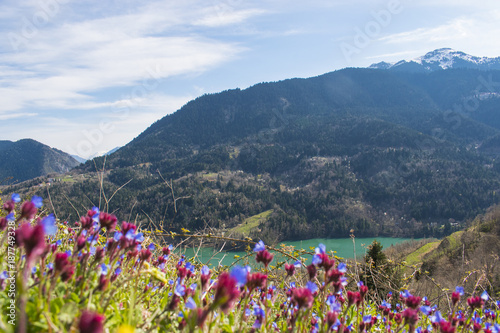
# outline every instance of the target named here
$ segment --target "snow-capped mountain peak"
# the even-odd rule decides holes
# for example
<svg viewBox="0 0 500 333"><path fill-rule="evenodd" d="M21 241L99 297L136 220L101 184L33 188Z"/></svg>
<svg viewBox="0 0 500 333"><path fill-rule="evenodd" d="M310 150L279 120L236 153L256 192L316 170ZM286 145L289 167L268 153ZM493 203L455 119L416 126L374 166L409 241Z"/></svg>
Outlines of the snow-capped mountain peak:
<svg viewBox="0 0 500 333"><path fill-rule="evenodd" d="M438 70L443 70L457 68L467 68L485 70L496 69L500 70L500 57L493 58L472 56L463 52L454 50L450 48L442 48L429 52L423 56L422 56L409 61L403 60L393 63L382 62L377 64L372 64L370 68L408 71L417 72L428 72Z"/></svg>

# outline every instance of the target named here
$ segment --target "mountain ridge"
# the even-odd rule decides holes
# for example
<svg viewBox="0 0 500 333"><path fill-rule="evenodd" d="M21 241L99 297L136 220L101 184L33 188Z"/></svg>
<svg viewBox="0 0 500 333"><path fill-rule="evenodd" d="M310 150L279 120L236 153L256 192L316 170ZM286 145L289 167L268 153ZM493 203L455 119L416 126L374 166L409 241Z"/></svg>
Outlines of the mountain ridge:
<svg viewBox="0 0 500 333"><path fill-rule="evenodd" d="M8 184L14 182L20 182L52 173L64 173L69 171L80 163L68 154L57 149L50 147L32 139L22 139L14 142L6 140L0 141L0 179L5 179Z"/></svg>
<svg viewBox="0 0 500 333"><path fill-rule="evenodd" d="M462 68L485 70L500 70L500 57L491 58L487 57L479 57L470 55L460 51L456 51L450 48L441 48L427 53L424 55L408 61L404 59L394 63L381 62L370 65L369 68L377 69L401 71L420 72L430 72L438 70L442 70Z"/></svg>

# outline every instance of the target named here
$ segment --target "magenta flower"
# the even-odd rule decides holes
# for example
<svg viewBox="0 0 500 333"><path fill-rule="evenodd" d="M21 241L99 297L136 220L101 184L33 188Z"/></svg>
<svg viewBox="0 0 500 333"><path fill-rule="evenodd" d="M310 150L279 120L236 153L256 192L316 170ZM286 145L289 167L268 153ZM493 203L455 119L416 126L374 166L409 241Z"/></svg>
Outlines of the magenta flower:
<svg viewBox="0 0 500 333"><path fill-rule="evenodd" d="M471 297L467 299L467 304L473 309L480 308L483 306L484 302L479 295L475 297Z"/></svg>
<svg viewBox="0 0 500 333"><path fill-rule="evenodd" d="M234 301L239 297L239 291L237 288L237 281L226 272L220 274L215 291L213 306L216 307L220 307L223 312L227 313L232 306Z"/></svg>
<svg viewBox="0 0 500 333"><path fill-rule="evenodd" d="M310 289L306 288L294 288L292 294L292 301L300 308L298 309L305 308L311 308L314 300L314 298Z"/></svg>
<svg viewBox="0 0 500 333"><path fill-rule="evenodd" d="M295 266L292 264L285 263L285 271L286 271L288 276L293 276L295 271Z"/></svg>
<svg viewBox="0 0 500 333"><path fill-rule="evenodd" d="M148 249L142 249L139 254L139 259L142 261L149 261L152 255L151 251Z"/></svg>
<svg viewBox="0 0 500 333"><path fill-rule="evenodd" d="M317 270L314 264L311 264L306 267L309 277L310 280L314 279L316 277L317 271Z"/></svg>
<svg viewBox="0 0 500 333"><path fill-rule="evenodd" d="M36 214L37 213L37 209L34 203L30 201L25 201L21 206L21 219L32 220Z"/></svg>
<svg viewBox="0 0 500 333"><path fill-rule="evenodd" d="M105 319L105 316L86 310L84 310L80 318L79 325L78 325L80 333L100 333L104 332L103 324Z"/></svg>
<svg viewBox="0 0 500 333"><path fill-rule="evenodd" d="M406 298L405 302L408 307L413 309L417 309L420 305L422 298L417 296L410 295L408 298Z"/></svg>
<svg viewBox="0 0 500 333"><path fill-rule="evenodd" d="M256 262L259 263L263 263L266 268L273 259L274 255L270 253L270 252L266 250L262 250L262 251L257 252L256 257Z"/></svg>
<svg viewBox="0 0 500 333"><path fill-rule="evenodd" d="M45 252L46 248L44 229L42 225L36 225L32 227L29 223L23 223L15 232L15 238L17 246L23 246L25 249L28 262L30 262L34 260Z"/></svg>
<svg viewBox="0 0 500 333"><path fill-rule="evenodd" d="M248 274L247 279L246 285L250 291L250 292L254 290L256 288L265 288L267 284L267 275L257 272L252 274Z"/></svg>
<svg viewBox="0 0 500 333"><path fill-rule="evenodd" d="M64 253L58 252L60 253L56 253L55 258L55 270L56 272L60 272L64 271L67 265L69 265L68 256L68 254L64 252Z"/></svg>
<svg viewBox="0 0 500 333"><path fill-rule="evenodd" d="M99 222L101 226L101 228L104 228L108 231L106 232L110 232L114 231L115 227L116 227L117 219L114 215L103 212L99 213Z"/></svg>
<svg viewBox="0 0 500 333"><path fill-rule="evenodd" d="M15 204L13 200L8 200L3 204L3 208L8 214L12 212L15 208Z"/></svg>

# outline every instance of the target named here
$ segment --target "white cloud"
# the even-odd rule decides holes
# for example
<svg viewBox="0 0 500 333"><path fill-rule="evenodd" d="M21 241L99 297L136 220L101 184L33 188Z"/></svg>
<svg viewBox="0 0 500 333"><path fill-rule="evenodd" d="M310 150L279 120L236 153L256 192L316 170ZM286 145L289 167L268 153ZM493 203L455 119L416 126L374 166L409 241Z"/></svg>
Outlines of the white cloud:
<svg viewBox="0 0 500 333"><path fill-rule="evenodd" d="M0 63L7 64L0 67L0 71L2 75L0 93L8 98L0 107L0 114L26 108L40 108L85 109L114 103L114 100L103 103L93 101L92 93L101 89L116 87L128 87L132 90L146 82L163 79L171 76L202 72L228 61L245 49L233 43L215 40L196 35L181 36L169 35L168 31L160 35L155 35L163 30L180 23L176 15L181 9L174 6L154 3L144 8L140 13L87 20L82 22L66 23L61 26L40 31L35 38L26 40L25 49L18 52L10 52L0 55ZM221 13L219 17L223 23L239 22L258 13L255 11ZM4 49L9 47L3 44Z"/></svg>
<svg viewBox="0 0 500 333"><path fill-rule="evenodd" d="M466 38L471 36L472 30L475 24L474 20L460 18L436 27L428 28L420 28L410 31L390 35L377 39L380 41L388 43L411 43L424 41L433 42L440 42L447 41L451 39Z"/></svg>

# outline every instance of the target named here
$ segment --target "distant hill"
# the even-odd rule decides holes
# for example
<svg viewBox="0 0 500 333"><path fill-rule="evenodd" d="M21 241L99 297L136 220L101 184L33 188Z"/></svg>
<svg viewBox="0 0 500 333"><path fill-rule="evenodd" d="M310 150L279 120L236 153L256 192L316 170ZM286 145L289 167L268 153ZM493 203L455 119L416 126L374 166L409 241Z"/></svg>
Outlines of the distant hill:
<svg viewBox="0 0 500 333"><path fill-rule="evenodd" d="M9 141L0 141L0 178L2 181L2 185L20 182L37 177L46 175L50 173L64 173L81 164L69 155L59 150L50 147L31 139L24 139L15 142Z"/></svg>
<svg viewBox="0 0 500 333"><path fill-rule="evenodd" d="M245 234L268 241L329 237L348 237L350 229L355 229L357 236L375 236L440 237L461 228L469 218L500 202L500 165L493 149L484 154L478 147L492 145L500 132L500 124L497 111L500 106L500 86L483 86L483 80L500 83L500 71L482 71L471 69L451 69L418 73L375 69L345 69L306 79L291 79L278 82L261 83L244 90L237 89L202 96L188 103L176 112L157 121L130 143L105 158L99 157L80 166L73 172L86 175L76 182L55 184L51 189L51 198L60 216L75 219L75 209L68 204L68 198L78 207L108 202L108 207L122 219L132 218L152 228L169 230L214 228L229 233L245 229ZM247 223L252 216L264 216L256 225ZM96 171L104 171L103 192ZM175 195L165 183L171 180Z"/></svg>
<svg viewBox="0 0 500 333"><path fill-rule="evenodd" d="M490 289L491 295L496 295L500 290L500 264L498 260L500 253L500 206L493 206L483 215L478 215L467 229L453 233L440 241L427 244L409 254L406 258L407 264L419 266L419 272L414 288L420 290L427 288L432 289L434 285L454 290L455 286L462 286L469 290L474 290L479 282L485 288ZM420 276L430 275L434 280L429 280ZM478 273L482 270L485 274L480 277Z"/></svg>
<svg viewBox="0 0 500 333"><path fill-rule="evenodd" d="M441 48L428 53L418 58L409 61L403 60L393 63L382 62L370 65L370 68L379 69L387 69L397 71L420 72L429 72L438 70L453 69L466 69L489 70L500 70L500 57L493 58L472 56L460 51L456 51L449 48Z"/></svg>

